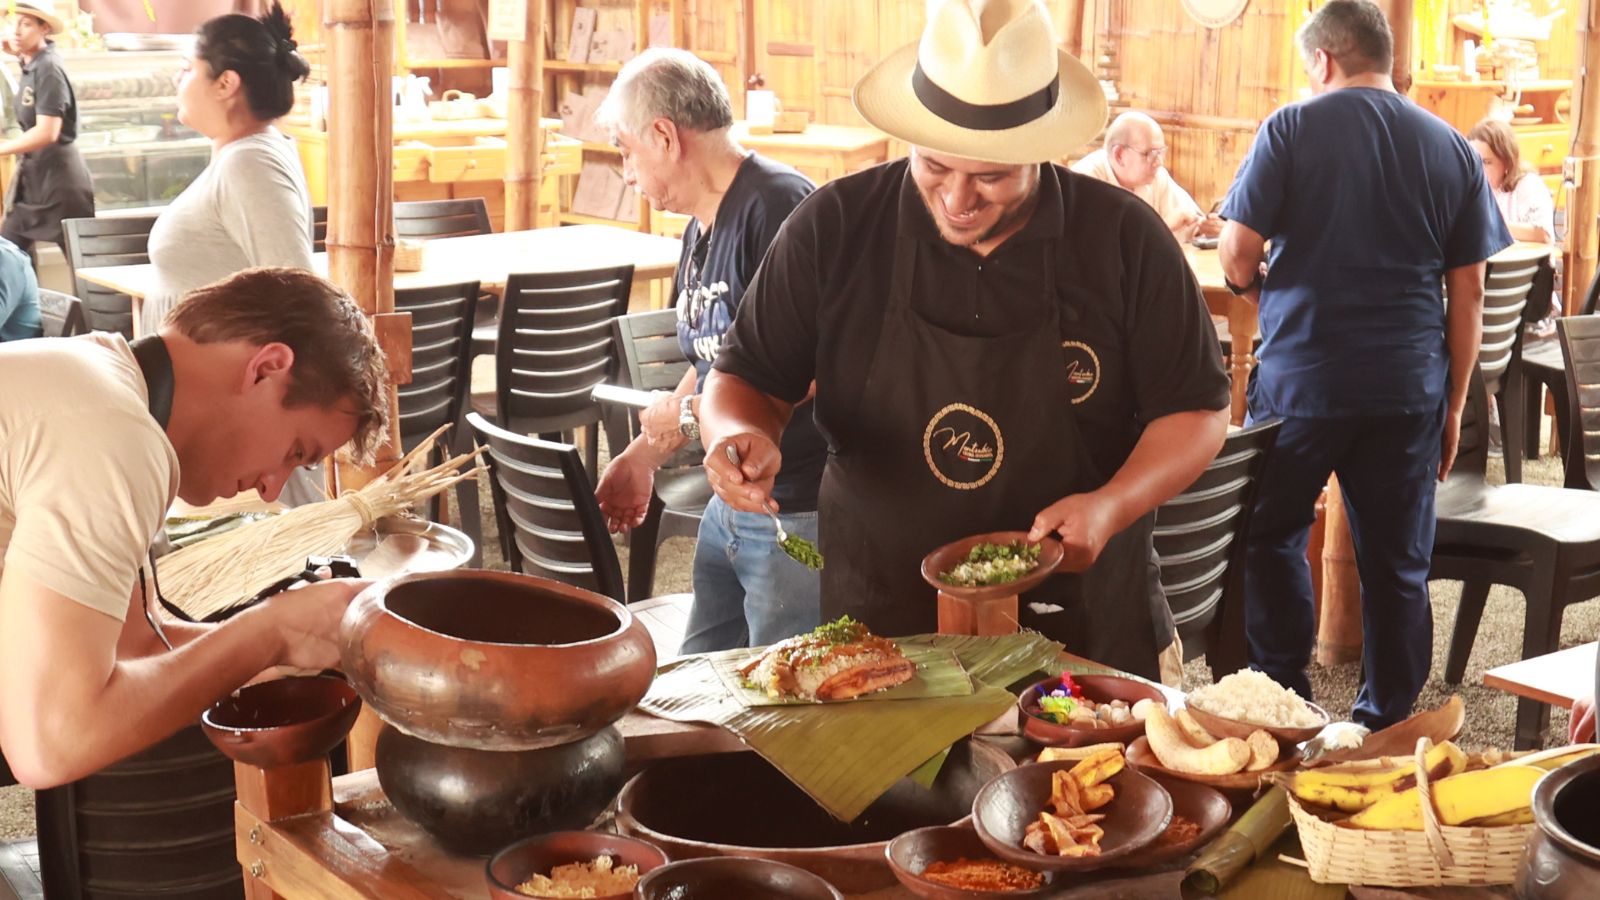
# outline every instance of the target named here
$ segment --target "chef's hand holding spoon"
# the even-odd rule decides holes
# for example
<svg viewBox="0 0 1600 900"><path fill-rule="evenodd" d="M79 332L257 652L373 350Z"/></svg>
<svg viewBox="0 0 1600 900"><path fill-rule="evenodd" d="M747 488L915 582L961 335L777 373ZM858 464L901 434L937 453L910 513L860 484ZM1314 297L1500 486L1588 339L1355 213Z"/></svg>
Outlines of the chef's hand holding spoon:
<svg viewBox="0 0 1600 900"><path fill-rule="evenodd" d="M1095 492L1070 495L1052 504L1036 515L1027 538L1028 542L1037 542L1053 532L1058 536L1065 552L1057 571L1070 572L1084 571L1094 563L1115 531L1115 510L1112 501Z"/></svg>
<svg viewBox="0 0 1600 900"><path fill-rule="evenodd" d="M777 504L770 499L773 483L781 464L781 454L778 447L770 438L756 432L741 432L719 439L707 448L705 463L708 480L715 493L730 507L743 511L765 514L777 510ZM727 447L732 447L742 464L735 465L728 456Z"/></svg>

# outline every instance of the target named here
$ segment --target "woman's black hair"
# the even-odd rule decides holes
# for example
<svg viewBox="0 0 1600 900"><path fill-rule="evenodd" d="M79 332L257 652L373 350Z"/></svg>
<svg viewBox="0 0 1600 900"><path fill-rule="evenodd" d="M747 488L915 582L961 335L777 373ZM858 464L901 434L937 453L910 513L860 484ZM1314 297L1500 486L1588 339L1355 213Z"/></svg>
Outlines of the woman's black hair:
<svg viewBox="0 0 1600 900"><path fill-rule="evenodd" d="M258 19L242 14L223 15L206 21L196 31L195 57L206 62L214 79L229 70L236 72L241 80L247 103L253 115L264 121L274 120L288 113L294 105L293 84L310 74L310 65L297 51L290 23L279 2L274 0L270 9Z"/></svg>

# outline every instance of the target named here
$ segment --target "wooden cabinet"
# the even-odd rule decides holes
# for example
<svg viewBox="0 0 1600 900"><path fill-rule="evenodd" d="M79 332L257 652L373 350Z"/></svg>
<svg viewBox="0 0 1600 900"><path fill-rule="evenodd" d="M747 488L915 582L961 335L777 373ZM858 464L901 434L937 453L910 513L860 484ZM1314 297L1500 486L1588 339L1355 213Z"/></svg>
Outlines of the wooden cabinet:
<svg viewBox="0 0 1600 900"><path fill-rule="evenodd" d="M1558 78L1523 83L1513 90L1503 82L1451 82L1417 81L1411 94L1419 105L1435 113L1463 133L1468 132L1481 119L1509 105L1514 109L1509 123L1516 134L1521 156L1549 185L1560 204L1565 194L1560 189L1563 163L1569 153L1571 136L1567 118L1571 102L1572 81Z"/></svg>

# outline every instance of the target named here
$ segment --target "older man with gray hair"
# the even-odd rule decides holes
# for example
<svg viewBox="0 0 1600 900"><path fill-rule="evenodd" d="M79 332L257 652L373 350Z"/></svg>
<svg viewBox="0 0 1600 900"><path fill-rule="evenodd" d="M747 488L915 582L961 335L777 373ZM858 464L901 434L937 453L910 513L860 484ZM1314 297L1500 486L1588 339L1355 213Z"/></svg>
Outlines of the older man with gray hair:
<svg viewBox="0 0 1600 900"><path fill-rule="evenodd" d="M698 436L698 397L744 292L782 223L815 186L796 170L749 152L731 138L732 110L726 86L711 65L680 49L651 49L625 65L598 114L622 154L624 178L656 208L691 216L674 282L680 348L692 366L673 393L664 393L641 416L642 434L611 461L595 495L614 533L643 522L651 499L654 473L673 453ZM703 515L693 567L695 597L682 651L688 653L772 643L809 630L818 624L820 581L816 573L785 555L776 542L772 521L766 514L736 511L714 497ZM785 532L814 541L817 535L817 499L827 448L806 406L783 433L784 466L771 493Z"/></svg>
<svg viewBox="0 0 1600 900"><path fill-rule="evenodd" d="M1088 154L1071 166L1071 170L1129 190L1155 209L1178 238L1185 239L1197 235L1211 237L1220 233L1222 222L1218 217L1206 215L1190 194L1174 180L1164 164L1168 151L1160 125L1148 115L1137 111L1128 111L1119 115L1106 130L1103 147Z"/></svg>

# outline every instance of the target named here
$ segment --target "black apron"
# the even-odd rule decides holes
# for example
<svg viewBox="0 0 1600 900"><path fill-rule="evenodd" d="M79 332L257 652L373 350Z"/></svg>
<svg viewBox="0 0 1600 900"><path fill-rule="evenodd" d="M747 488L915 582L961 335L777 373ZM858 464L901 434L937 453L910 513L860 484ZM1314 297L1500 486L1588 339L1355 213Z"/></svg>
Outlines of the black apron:
<svg viewBox="0 0 1600 900"><path fill-rule="evenodd" d="M18 155L13 182L6 194L5 217L0 234L27 249L35 240L63 245L62 219L70 218L92 218L95 214L92 177L75 143L58 141L38 150ZM26 78L12 104L20 127L25 131L34 127L38 121L31 85ZM75 101L71 112L76 115Z"/></svg>
<svg viewBox="0 0 1600 900"><path fill-rule="evenodd" d="M845 448L830 458L820 490L823 620L849 613L884 635L903 635L937 630L936 592L919 575L921 559L932 549L965 536L995 530L1027 530L1037 512L1065 496L1096 489L1108 480L1092 461L1077 426L1070 372L1063 355L1063 317L1055 292L1053 244L1043 241L1045 285L1037 325L999 337L967 337L930 324L914 311L911 301L916 242L903 234L897 238L888 307L856 415L828 424L836 446ZM1152 574L1152 513L1109 540L1097 562L1087 572L1054 575L1020 598L1020 624L1062 642L1073 653L1153 679L1159 676L1157 656L1172 640L1170 611Z"/></svg>

